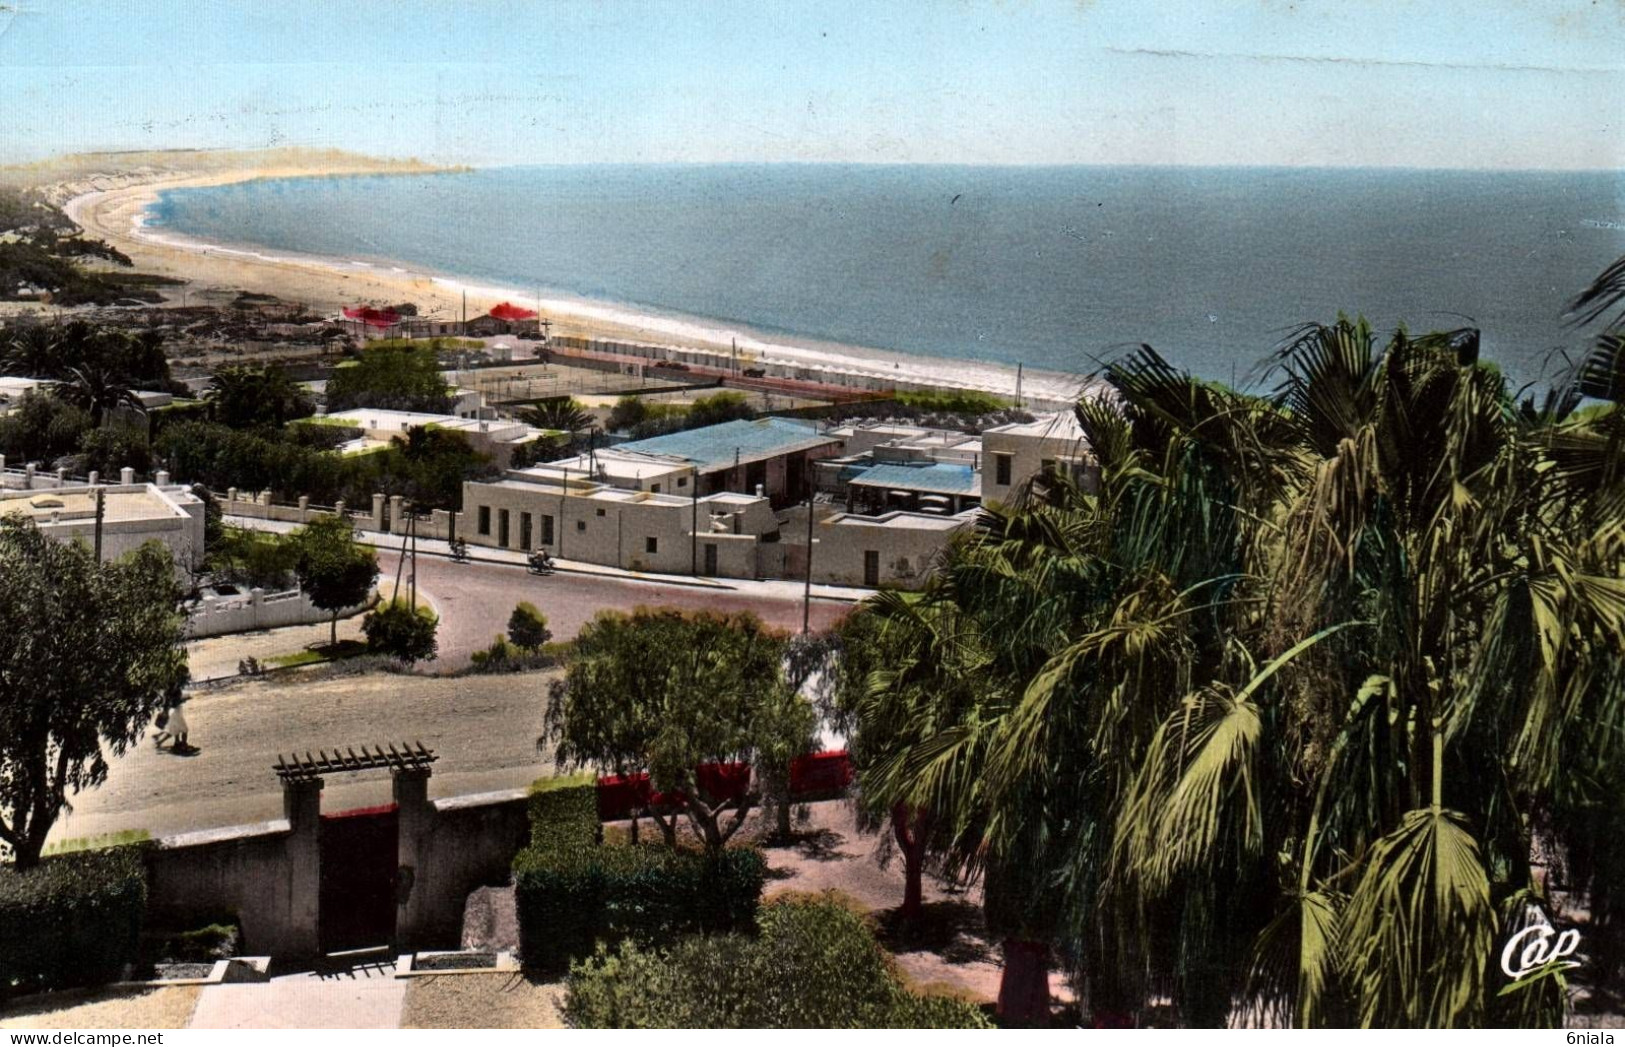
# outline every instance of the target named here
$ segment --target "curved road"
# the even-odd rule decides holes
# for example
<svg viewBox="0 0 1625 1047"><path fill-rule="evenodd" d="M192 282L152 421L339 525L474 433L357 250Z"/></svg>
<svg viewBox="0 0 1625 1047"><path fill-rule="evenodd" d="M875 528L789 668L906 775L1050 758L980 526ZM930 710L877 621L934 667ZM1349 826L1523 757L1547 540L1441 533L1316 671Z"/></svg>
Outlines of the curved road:
<svg viewBox="0 0 1625 1047"><path fill-rule="evenodd" d="M462 564L419 553L418 587L440 613L439 658L430 668L454 669L467 664L472 652L489 646L495 636L504 632L512 610L520 601L531 601L544 615L556 641L572 639L597 612L607 609L627 611L643 605L726 612L753 611L769 625L798 632L802 623L802 602L799 598L562 572L544 576L531 576L523 567L477 562ZM849 603L815 599L811 604L811 624L814 631L830 627L852 609ZM380 590L387 596L393 591L399 553L379 548ZM406 574L402 571L401 592L407 592Z"/></svg>

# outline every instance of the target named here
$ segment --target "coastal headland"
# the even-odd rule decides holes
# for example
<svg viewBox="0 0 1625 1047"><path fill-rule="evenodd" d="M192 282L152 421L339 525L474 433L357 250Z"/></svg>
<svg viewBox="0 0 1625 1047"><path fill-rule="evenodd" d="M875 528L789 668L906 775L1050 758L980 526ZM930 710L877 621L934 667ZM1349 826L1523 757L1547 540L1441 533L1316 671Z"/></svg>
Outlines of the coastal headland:
<svg viewBox="0 0 1625 1047"><path fill-rule="evenodd" d="M241 292L273 296L319 313L336 314L344 306L413 303L421 314L457 317L479 315L517 292L461 282L451 275L416 271L401 266L212 243L144 226L144 214L166 189L215 186L260 179L323 178L350 175L428 176L453 170L411 160L376 159L337 151L284 149L253 152L112 153L77 156L43 164L0 169L0 182L38 186L90 237L102 240L128 256L137 270L180 282L168 295L177 303L228 300ZM766 339L756 333L672 317L645 315L605 303L549 298L540 303L557 336L741 354L751 362L792 366L804 373L861 377L874 383L971 389L1008 396L1016 392L1015 369L999 364L934 358L803 339ZM1061 404L1075 399L1081 382L1076 376L1028 372L1022 388L1029 399Z"/></svg>

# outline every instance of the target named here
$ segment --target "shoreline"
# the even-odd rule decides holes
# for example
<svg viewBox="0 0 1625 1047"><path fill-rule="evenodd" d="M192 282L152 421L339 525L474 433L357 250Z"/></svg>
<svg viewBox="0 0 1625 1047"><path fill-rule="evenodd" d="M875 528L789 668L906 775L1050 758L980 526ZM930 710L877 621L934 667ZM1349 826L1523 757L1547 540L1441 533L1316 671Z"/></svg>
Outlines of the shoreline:
<svg viewBox="0 0 1625 1047"><path fill-rule="evenodd" d="M185 297L231 296L240 291L269 294L326 314L362 302L379 305L413 301L422 315L458 316L466 292L471 318L505 300L542 309L558 335L729 353L735 341L743 358L822 372L1014 396L1017 369L991 362L925 356L760 332L744 325L554 294L538 299L536 293L413 268L391 261L373 262L207 241L146 226L145 215L164 190L202 188L259 180L387 173L376 170L280 166L159 177L109 188L86 187L63 202L62 211L89 236L106 241L130 257L137 270L182 280ZM1060 404L1074 402L1089 380L1054 372L1025 371L1022 378L1023 400Z"/></svg>

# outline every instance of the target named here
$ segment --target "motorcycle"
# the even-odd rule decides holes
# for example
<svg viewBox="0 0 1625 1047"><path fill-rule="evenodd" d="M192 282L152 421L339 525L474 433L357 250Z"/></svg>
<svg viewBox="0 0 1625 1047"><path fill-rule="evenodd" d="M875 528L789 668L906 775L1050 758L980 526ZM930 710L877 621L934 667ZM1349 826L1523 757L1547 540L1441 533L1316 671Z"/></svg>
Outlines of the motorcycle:
<svg viewBox="0 0 1625 1047"><path fill-rule="evenodd" d="M453 563L469 563L469 555L466 540L460 539L454 539L450 544L450 558Z"/></svg>
<svg viewBox="0 0 1625 1047"><path fill-rule="evenodd" d="M529 574L538 575L549 575L553 573L555 568L551 557L544 551L538 551L530 554L527 561Z"/></svg>

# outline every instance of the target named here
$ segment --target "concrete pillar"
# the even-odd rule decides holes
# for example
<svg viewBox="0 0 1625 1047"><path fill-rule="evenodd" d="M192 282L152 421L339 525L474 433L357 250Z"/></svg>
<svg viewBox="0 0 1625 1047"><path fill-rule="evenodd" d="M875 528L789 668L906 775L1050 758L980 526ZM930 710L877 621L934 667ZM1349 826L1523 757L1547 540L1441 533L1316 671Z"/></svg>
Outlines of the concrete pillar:
<svg viewBox="0 0 1625 1047"><path fill-rule="evenodd" d="M32 490L37 469L35 464L30 463L25 466L25 479L24 483L25 489Z"/></svg>
<svg viewBox="0 0 1625 1047"><path fill-rule="evenodd" d="M269 489L265 489L258 495L256 500L258 504L268 507L272 505L273 497L273 492Z"/></svg>
<svg viewBox="0 0 1625 1047"><path fill-rule="evenodd" d="M135 471L130 467L125 467L120 469L120 485L130 485L134 483Z"/></svg>
<svg viewBox="0 0 1625 1047"><path fill-rule="evenodd" d="M405 533L406 527L406 521L403 514L403 506L404 500L401 495L391 495L388 500L389 508L389 529L391 533Z"/></svg>
<svg viewBox="0 0 1625 1047"><path fill-rule="evenodd" d="M160 470L154 474L154 484L160 487L164 487L170 485L170 473L166 471Z"/></svg>
<svg viewBox="0 0 1625 1047"><path fill-rule="evenodd" d="M238 496L238 489L234 487L228 488L226 499L228 504L227 509L231 512L231 503L235 502Z"/></svg>
<svg viewBox="0 0 1625 1047"><path fill-rule="evenodd" d="M65 468L60 468L56 470L56 479L59 487L66 485L68 478L68 470Z"/></svg>
<svg viewBox="0 0 1625 1047"><path fill-rule="evenodd" d="M398 809L398 845L396 943L397 948L422 944L431 929L428 924L435 885L427 881L431 868L434 810L427 797L427 785L430 775L427 769L392 770L393 797Z"/></svg>
<svg viewBox="0 0 1625 1047"><path fill-rule="evenodd" d="M371 518L371 529L375 531L384 531L385 496L380 493L374 493L372 497Z"/></svg>
<svg viewBox="0 0 1625 1047"><path fill-rule="evenodd" d="M300 495L298 501L299 519L301 523L308 522L309 502L309 495Z"/></svg>
<svg viewBox="0 0 1625 1047"><path fill-rule="evenodd" d="M88 473L87 481L89 486L94 487L99 484L100 476L99 471L93 470Z"/></svg>
<svg viewBox="0 0 1625 1047"><path fill-rule="evenodd" d="M334 514L342 518L345 516L345 504L343 500L336 500L334 507Z"/></svg>
<svg viewBox="0 0 1625 1047"><path fill-rule="evenodd" d="M437 509L431 512L430 537L449 541L451 537L450 526L450 512Z"/></svg>
<svg viewBox="0 0 1625 1047"><path fill-rule="evenodd" d="M6 458L4 454L0 454L0 473L3 473L6 467Z"/></svg>
<svg viewBox="0 0 1625 1047"><path fill-rule="evenodd" d="M307 780L283 781L284 815L291 827L285 850L287 873L287 936L277 954L298 957L314 956L320 952L319 920L320 913L320 800L323 783L321 777Z"/></svg>

